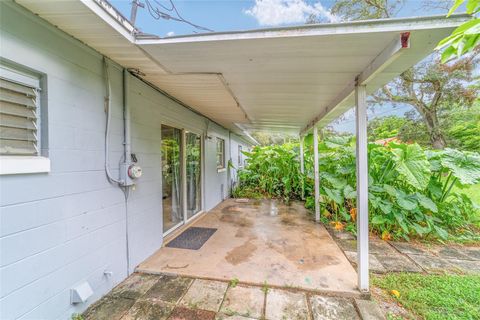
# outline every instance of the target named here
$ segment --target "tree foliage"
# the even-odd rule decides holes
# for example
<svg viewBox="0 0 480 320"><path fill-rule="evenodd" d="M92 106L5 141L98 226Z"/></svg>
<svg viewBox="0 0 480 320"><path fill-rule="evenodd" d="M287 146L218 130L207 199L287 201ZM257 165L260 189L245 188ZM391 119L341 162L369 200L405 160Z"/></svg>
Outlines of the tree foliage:
<svg viewBox="0 0 480 320"><path fill-rule="evenodd" d="M464 23L454 30L450 36L440 41L436 49L438 50L443 49L442 58L442 62L445 62L455 57L459 58L463 55L472 51L480 44L480 19L476 17L471 20ZM456 0L454 4L448 13L447 17L454 13L462 4L466 3L466 13L474 15L480 13L480 0Z"/></svg>
<svg viewBox="0 0 480 320"><path fill-rule="evenodd" d="M364 20L386 18L394 16L402 7L405 1L403 0L336 0L331 8L331 12L344 20Z"/></svg>
<svg viewBox="0 0 480 320"><path fill-rule="evenodd" d="M457 29L451 37L446 39L439 47L449 46L441 57L439 52L435 54L416 66L412 67L382 89L373 100L373 104L402 104L411 106L416 110L419 116L417 120L424 122L420 127L424 128L428 134L431 146L438 149L442 149L449 145L449 140L445 137L446 133L442 127L439 118L456 104L463 103L466 108L470 107L475 97L479 94L478 89L470 86L472 80L472 71L478 61L478 53L474 49L480 38L478 34L478 19L474 19L463 26ZM397 16L405 1L387 0L335 0L331 11L346 20L359 20L385 18ZM470 54L457 61L446 64L441 64L441 59L445 60L446 55L451 58L457 54L468 52ZM468 12L477 14L480 0L468 0L466 6ZM432 2L418 1L419 6L437 6L440 1ZM451 12L455 11L465 0L457 0ZM451 55L448 52L451 48L455 48L455 54Z"/></svg>
<svg viewBox="0 0 480 320"><path fill-rule="evenodd" d="M393 116L378 117L374 118L368 122L368 136L370 141L375 141L388 138L399 137L400 131L406 124L410 120L398 116L392 115Z"/></svg>
<svg viewBox="0 0 480 320"><path fill-rule="evenodd" d="M443 64L436 58L426 60L407 70L376 93L370 102L376 104L391 103L395 105L410 105L417 111L427 130L432 146L437 149L442 149L448 145L440 120L442 114L451 112L455 105L461 105L467 108L472 106L479 93L478 87L471 85L474 80L473 71L478 63L478 53L476 52L471 55L449 64Z"/></svg>

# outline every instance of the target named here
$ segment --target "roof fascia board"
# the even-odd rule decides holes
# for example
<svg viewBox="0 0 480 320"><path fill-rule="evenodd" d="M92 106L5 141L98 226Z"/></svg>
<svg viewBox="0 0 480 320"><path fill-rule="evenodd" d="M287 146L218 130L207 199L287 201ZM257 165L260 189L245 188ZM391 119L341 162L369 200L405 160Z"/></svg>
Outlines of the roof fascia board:
<svg viewBox="0 0 480 320"><path fill-rule="evenodd" d="M375 78L375 76L396 60L403 52L410 48L410 42L408 37L405 42L402 38L404 34L398 34L370 63L356 78L351 80L338 96L331 102L327 106L321 113L317 115L301 130L300 135L304 135L331 111L351 97L354 92L356 85L367 85L369 81Z"/></svg>
<svg viewBox="0 0 480 320"><path fill-rule="evenodd" d="M135 43L135 35L136 31L135 27L130 24L116 9L107 2L103 0L80 0L83 4L116 31L132 43Z"/></svg>
<svg viewBox="0 0 480 320"><path fill-rule="evenodd" d="M382 32L392 32L411 31L429 29L439 29L457 27L458 25L471 19L471 16L466 14L457 14L447 18L443 15L439 16L419 17L395 19L384 19L325 24L309 25L290 27L228 32L209 33L162 38L154 37L149 38L144 36L135 39L136 45L168 44L198 42L240 40L274 38L333 35L340 34L358 34Z"/></svg>

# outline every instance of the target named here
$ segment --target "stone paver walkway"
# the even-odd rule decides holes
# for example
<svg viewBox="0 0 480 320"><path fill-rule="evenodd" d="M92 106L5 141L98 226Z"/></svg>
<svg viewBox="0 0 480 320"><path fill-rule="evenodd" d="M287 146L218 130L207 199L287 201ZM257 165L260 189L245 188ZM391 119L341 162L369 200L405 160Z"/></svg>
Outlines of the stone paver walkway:
<svg viewBox="0 0 480 320"><path fill-rule="evenodd" d="M371 238L369 243L370 253L369 258L370 270L375 273L398 272L454 273L480 273L480 247L475 247L448 245L425 245L420 243L387 241ZM356 267L357 259L357 254L356 250L357 243L353 235L345 232L338 232L328 229L332 236L352 264Z"/></svg>
<svg viewBox="0 0 480 320"><path fill-rule="evenodd" d="M317 320L367 319L374 320L384 319L383 313L374 301L349 298L319 295L297 289L293 290L270 288L266 284L262 287L245 285L240 283L207 280L162 274L158 275L135 273L115 288L99 301L86 310L83 316L85 320L204 320L252 320L256 319L279 320L298 320L302 319Z"/></svg>

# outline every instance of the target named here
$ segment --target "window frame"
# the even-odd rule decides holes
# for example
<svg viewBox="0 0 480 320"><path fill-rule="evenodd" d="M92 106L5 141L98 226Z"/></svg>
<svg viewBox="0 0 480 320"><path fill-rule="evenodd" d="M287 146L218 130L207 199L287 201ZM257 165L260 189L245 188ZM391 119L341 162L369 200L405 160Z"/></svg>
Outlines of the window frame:
<svg viewBox="0 0 480 320"><path fill-rule="evenodd" d="M243 147L240 143L238 146L238 166L239 168L243 168L244 166L244 164L242 160L243 160L243 155L242 150L243 152Z"/></svg>
<svg viewBox="0 0 480 320"><path fill-rule="evenodd" d="M51 167L49 158L45 156L46 148L46 136L45 138L46 129L43 125L47 122L42 120L44 108L46 100L42 89L45 83L44 75L40 73L23 66L0 59L0 78L10 82L25 86L34 88L37 92L35 111L36 117L35 123L37 128L36 133L37 138L36 145L37 152L36 155L10 155L6 154L0 155L0 175L39 173L46 173L50 172Z"/></svg>
<svg viewBox="0 0 480 320"><path fill-rule="evenodd" d="M216 140L216 167L218 172L224 171L226 170L226 166L225 155L226 155L225 148L225 139L224 139L217 137ZM221 150L219 150L219 142L221 146ZM219 163L219 158L221 161L220 165ZM220 155L220 159L219 157Z"/></svg>

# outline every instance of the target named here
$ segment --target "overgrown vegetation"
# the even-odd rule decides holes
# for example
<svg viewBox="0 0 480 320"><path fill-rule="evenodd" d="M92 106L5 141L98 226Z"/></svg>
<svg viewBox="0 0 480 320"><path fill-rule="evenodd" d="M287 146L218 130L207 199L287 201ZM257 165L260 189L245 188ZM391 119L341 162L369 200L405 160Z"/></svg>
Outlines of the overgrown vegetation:
<svg viewBox="0 0 480 320"><path fill-rule="evenodd" d="M399 303L414 315L427 320L453 319L464 320L480 319L480 276L476 275L465 276L463 275L430 275L407 273L392 273L382 276L376 276L372 278L373 285L378 287L384 290L387 297L394 290L398 292L398 296L392 296L391 300ZM390 318L397 319L394 315L390 315Z"/></svg>
<svg viewBox="0 0 480 320"><path fill-rule="evenodd" d="M410 239L410 237L464 240L480 240L477 228L474 224L478 219L478 208L462 190L466 187L480 183L480 154L472 152L447 149L441 151L424 149L417 144L390 143L386 146L370 143L368 147L369 167L369 206L371 231L376 233L384 239ZM311 137L306 137L305 142L305 175L300 173L299 147L298 143L288 143L284 145L256 147L250 152L244 152L249 158L247 167L239 172L240 183L234 191L234 195L243 197L252 194L281 198L287 202L293 199L300 199L304 191L307 208L314 208L313 185L313 145ZM320 191L321 197L320 201L322 221L333 225L338 230L344 229L355 232L356 210L356 182L355 141L350 137L331 137L319 143Z"/></svg>
<svg viewBox="0 0 480 320"><path fill-rule="evenodd" d="M477 99L472 106L466 106L458 103L450 104L448 108L442 108L438 113L438 120L439 126L448 147L480 152L480 100ZM414 141L425 147L431 147L431 143L428 131L422 119L419 118L417 113L412 110L406 113L404 118L394 115L373 118L368 125L368 132L369 140L373 142L379 140L391 138L396 138L405 142Z"/></svg>

